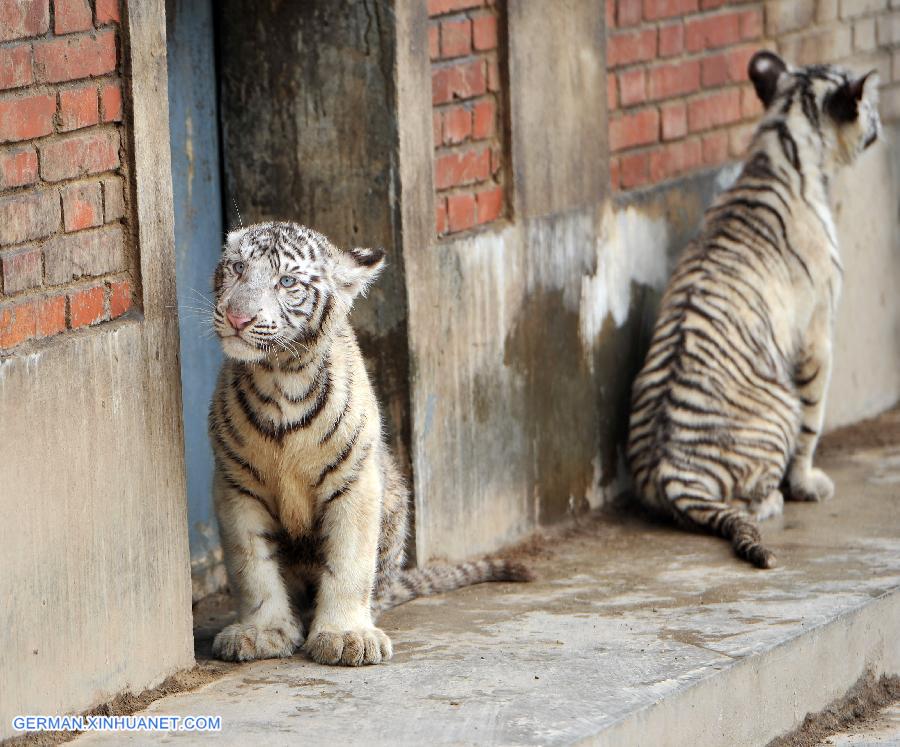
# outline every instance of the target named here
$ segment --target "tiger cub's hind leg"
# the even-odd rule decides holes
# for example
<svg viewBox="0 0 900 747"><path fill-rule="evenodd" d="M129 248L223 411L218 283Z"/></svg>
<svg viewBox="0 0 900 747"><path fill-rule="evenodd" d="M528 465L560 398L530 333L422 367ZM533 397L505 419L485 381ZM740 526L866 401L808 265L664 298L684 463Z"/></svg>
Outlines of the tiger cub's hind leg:
<svg viewBox="0 0 900 747"><path fill-rule="evenodd" d="M278 559L276 536L279 528L261 500L244 494L229 486L218 474L214 484L215 500L226 564L230 583L239 605L239 621L223 629L213 640L213 655L223 660L239 661L290 656L303 641L302 629L293 614Z"/></svg>

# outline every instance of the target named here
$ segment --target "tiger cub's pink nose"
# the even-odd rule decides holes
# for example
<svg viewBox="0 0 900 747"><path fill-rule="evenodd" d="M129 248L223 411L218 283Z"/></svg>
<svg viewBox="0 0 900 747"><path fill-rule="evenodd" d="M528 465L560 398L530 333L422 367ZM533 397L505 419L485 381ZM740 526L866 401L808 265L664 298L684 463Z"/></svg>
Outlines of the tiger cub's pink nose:
<svg viewBox="0 0 900 747"><path fill-rule="evenodd" d="M252 320L251 317L233 313L230 309L226 309L226 317L231 327L237 331L240 331L247 327Z"/></svg>

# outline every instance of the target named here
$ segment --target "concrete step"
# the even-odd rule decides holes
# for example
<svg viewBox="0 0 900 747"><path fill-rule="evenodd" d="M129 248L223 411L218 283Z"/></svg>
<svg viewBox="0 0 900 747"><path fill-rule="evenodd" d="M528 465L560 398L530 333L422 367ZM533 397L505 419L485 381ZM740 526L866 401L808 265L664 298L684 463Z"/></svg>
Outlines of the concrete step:
<svg viewBox="0 0 900 747"><path fill-rule="evenodd" d="M845 693L864 672L900 674L900 441L883 435L900 431L900 418L895 412L875 427L854 431L828 443L822 464L837 482L837 498L823 505L787 504L784 517L766 523L762 533L781 563L777 569L761 572L736 559L725 541L689 533L634 515L599 518L531 549L540 580L530 585L485 585L411 603L383 616L381 624L394 640L396 658L384 665L359 669L328 668L301 657L232 667L224 676L199 690L157 700L144 714L222 715L220 734L173 734L167 738L181 744L450 745L762 745L798 726L807 712L819 710ZM159 736L91 733L78 738L82 745L157 743Z"/></svg>

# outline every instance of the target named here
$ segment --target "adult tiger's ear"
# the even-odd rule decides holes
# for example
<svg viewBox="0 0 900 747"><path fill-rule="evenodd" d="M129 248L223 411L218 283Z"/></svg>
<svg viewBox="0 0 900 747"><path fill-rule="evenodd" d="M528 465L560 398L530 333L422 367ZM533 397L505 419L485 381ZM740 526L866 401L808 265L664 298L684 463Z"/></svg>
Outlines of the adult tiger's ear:
<svg viewBox="0 0 900 747"><path fill-rule="evenodd" d="M351 299L360 294L365 292L368 287L377 277L383 269L385 264L385 250L378 248L354 248L338 252L335 274L335 279L342 289Z"/></svg>
<svg viewBox="0 0 900 747"><path fill-rule="evenodd" d="M770 105L777 91L778 80L783 73L787 71L787 65L779 56L772 52L764 50L756 53L751 59L748 66L748 75L753 84L759 98L766 108Z"/></svg>
<svg viewBox="0 0 900 747"><path fill-rule="evenodd" d="M826 111L836 121L840 123L850 123L857 119L859 112L859 103L864 97L873 100L876 104L879 81L878 71L872 70L861 77L848 81L842 85L829 96L825 104Z"/></svg>

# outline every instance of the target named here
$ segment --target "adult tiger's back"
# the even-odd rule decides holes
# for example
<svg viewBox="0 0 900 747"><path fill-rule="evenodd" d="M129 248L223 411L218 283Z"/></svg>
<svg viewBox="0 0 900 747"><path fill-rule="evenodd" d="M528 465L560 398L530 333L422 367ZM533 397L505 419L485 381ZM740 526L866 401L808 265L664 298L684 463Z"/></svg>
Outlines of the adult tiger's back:
<svg viewBox="0 0 900 747"><path fill-rule="evenodd" d="M763 546L755 521L782 512L781 484L786 477L789 499L822 500L834 493L830 478L811 464L824 417L824 401L831 370L831 342L842 271L828 197L828 181L839 167L849 164L879 136L876 75L857 77L837 66L789 67L771 52L759 52L750 61L749 74L766 109L738 179L708 210L700 236L684 250L665 292L647 358L633 388L628 457L640 500L690 526L708 530L730 540L737 554L760 568L775 566L775 556Z"/></svg>

